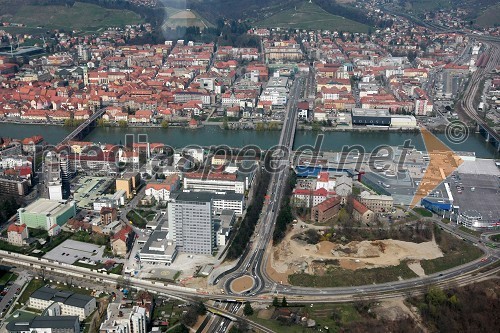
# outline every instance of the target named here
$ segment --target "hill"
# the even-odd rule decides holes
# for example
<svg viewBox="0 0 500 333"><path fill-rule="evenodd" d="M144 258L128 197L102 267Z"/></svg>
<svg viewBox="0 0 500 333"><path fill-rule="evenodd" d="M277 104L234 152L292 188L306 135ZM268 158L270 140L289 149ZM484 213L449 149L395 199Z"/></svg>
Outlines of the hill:
<svg viewBox="0 0 500 333"><path fill-rule="evenodd" d="M500 4L498 4L488 8L479 15L476 20L476 24L482 27L500 26Z"/></svg>
<svg viewBox="0 0 500 333"><path fill-rule="evenodd" d="M314 3L307 3L305 2L290 9L284 10L276 14L269 16L262 20L258 21L255 25L261 27L276 27L289 28L330 30L357 32L367 32L369 28L367 25L336 15L329 13Z"/></svg>
<svg viewBox="0 0 500 333"><path fill-rule="evenodd" d="M108 9L92 4L76 2L72 6L66 5L44 5L22 4L14 10L9 7L10 13L1 12L2 16L0 18L2 21L20 23L24 24L28 27L34 27L41 26L52 29L68 29L88 31L95 31L112 26L123 26L129 24L136 24L144 22L139 15L129 10L117 9Z"/></svg>

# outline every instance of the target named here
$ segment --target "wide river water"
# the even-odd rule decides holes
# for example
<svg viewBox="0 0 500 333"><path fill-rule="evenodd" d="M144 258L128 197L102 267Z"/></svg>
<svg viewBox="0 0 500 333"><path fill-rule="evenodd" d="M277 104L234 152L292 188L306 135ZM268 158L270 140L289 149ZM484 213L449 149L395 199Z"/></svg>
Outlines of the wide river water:
<svg viewBox="0 0 500 333"><path fill-rule="evenodd" d="M184 147L191 144L203 146L220 145L227 145L233 147L241 147L252 144L264 149L268 149L279 142L280 131L227 130L225 130L217 126L206 126L195 130L171 127L166 129L160 128L95 128L84 140L89 141L115 144L124 143L126 134L148 134L149 142L161 142L176 148ZM390 131L367 132L351 131L343 132L325 132L321 148L325 151L340 151L344 145L360 144L364 146L366 151L370 151L380 145L398 146L404 144L405 140L411 140L411 144L419 150L426 150L421 135L417 133L406 133ZM50 125L29 125L6 123L0 123L0 137L24 138L34 135L42 135L47 143L54 144L59 142L70 132L72 128ZM478 134L472 133L468 139L460 144L455 144L447 140L444 134L435 135L454 151L475 151L477 157L486 158L500 158L500 154ZM318 133L307 131L297 131L294 145L295 149L303 145L313 145L316 141Z"/></svg>

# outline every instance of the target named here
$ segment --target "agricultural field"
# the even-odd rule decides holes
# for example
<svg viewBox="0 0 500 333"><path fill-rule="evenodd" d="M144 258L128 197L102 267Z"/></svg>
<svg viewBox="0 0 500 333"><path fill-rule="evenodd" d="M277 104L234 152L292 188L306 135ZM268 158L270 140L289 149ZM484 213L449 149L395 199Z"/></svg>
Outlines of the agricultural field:
<svg viewBox="0 0 500 333"><path fill-rule="evenodd" d="M126 10L108 9L95 5L91 4L76 2L72 7L55 5L23 5L13 14L5 14L0 18L4 21L24 24L29 28L33 28L40 27L52 29L67 29L87 31L96 31L113 26L123 26L129 24L138 24L144 22L139 15L131 11Z"/></svg>
<svg viewBox="0 0 500 333"><path fill-rule="evenodd" d="M340 16L330 14L318 6L312 3L304 3L304 4L295 8L289 9L268 17L263 20L256 22L256 26L265 27L276 27L289 28L310 29L339 30L355 32L367 32L369 28L368 26L345 18Z"/></svg>

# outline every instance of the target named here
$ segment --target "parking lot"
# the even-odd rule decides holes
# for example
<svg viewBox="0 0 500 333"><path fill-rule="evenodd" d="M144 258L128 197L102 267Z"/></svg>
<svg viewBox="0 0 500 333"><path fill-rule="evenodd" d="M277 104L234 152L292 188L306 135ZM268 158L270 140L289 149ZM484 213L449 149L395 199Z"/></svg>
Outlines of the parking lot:
<svg viewBox="0 0 500 333"><path fill-rule="evenodd" d="M451 178L450 187L454 200L454 205L460 207L460 211L464 211L473 210L481 213L483 219L490 220L498 219L500 215L500 202L498 199L500 196L500 179L494 175L486 175L457 173L457 177Z"/></svg>

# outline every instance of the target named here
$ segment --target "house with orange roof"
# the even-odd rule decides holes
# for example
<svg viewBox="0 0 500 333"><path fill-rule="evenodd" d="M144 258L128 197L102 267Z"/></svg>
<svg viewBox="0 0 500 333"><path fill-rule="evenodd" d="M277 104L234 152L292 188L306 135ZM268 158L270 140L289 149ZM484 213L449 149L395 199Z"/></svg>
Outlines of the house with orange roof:
<svg viewBox="0 0 500 333"><path fill-rule="evenodd" d="M163 182L157 183L150 183L146 184L145 195L154 197L156 201L168 201L170 198L170 193L177 190L180 186L180 177L176 174L172 174L167 177Z"/></svg>
<svg viewBox="0 0 500 333"><path fill-rule="evenodd" d="M375 216L374 212L361 203L357 200L356 199L352 199L353 209L353 219L356 221L363 223L368 223L372 222Z"/></svg>
<svg viewBox="0 0 500 333"><path fill-rule="evenodd" d="M28 227L24 224L10 224L7 230L7 240L9 244L17 246L21 246L26 245L27 241L29 237Z"/></svg>
<svg viewBox="0 0 500 333"><path fill-rule="evenodd" d="M131 248L134 240L135 234L133 230L129 225L125 225L117 232L111 237L111 246L113 254L117 256L125 257Z"/></svg>
<svg viewBox="0 0 500 333"><path fill-rule="evenodd" d="M317 223L321 223L329 220L336 216L340 210L341 204L342 199L338 196L334 196L313 207L312 206L310 218L313 222Z"/></svg>

